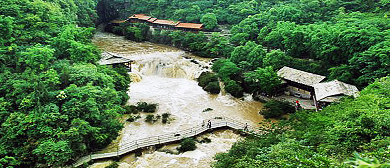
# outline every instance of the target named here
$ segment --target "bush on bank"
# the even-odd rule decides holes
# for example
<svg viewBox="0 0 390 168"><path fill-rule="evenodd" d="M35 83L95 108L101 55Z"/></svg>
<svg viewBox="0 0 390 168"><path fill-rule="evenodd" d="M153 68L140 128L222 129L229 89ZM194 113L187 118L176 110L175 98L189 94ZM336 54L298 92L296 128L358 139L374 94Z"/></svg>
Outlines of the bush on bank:
<svg viewBox="0 0 390 168"><path fill-rule="evenodd" d="M208 72L202 72L202 73L197 79L199 87L200 86L205 90L209 92L210 93L214 94L218 94L220 91L219 83L218 78L214 73Z"/></svg>

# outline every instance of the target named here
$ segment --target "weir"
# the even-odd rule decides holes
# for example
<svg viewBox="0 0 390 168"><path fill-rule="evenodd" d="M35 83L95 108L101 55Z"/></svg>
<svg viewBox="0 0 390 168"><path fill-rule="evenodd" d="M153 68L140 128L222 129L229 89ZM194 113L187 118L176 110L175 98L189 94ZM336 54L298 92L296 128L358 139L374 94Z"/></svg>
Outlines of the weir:
<svg viewBox="0 0 390 168"><path fill-rule="evenodd" d="M118 147L116 152L104 153L96 154L92 154L82 157L76 161L73 165L75 167L79 166L86 162L93 160L95 160L120 156L136 150L150 146L158 145L162 144L169 143L181 140L185 138L193 137L210 130L218 128L222 128L224 127L236 130L241 130L245 132L255 132L256 130L252 127L246 123L246 124L239 122L229 118L223 117L216 117L212 119L206 120L201 123L191 128L170 133L161 135L144 138L128 142L123 144Z"/></svg>

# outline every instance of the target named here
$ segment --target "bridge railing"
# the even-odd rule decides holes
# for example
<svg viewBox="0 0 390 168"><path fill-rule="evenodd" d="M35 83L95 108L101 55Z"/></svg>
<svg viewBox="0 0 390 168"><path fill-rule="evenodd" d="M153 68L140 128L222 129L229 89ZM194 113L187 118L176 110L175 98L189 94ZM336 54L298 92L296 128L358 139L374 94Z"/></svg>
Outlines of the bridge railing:
<svg viewBox="0 0 390 168"><path fill-rule="evenodd" d="M251 131L255 131L255 129L247 124L242 123L226 117L216 117L209 120L204 120L202 124L199 124L191 128L186 129L171 133L139 139L127 142L122 144L118 147L116 152L93 154L86 156L82 157L73 164L75 167L80 165L91 160L106 158L119 156L138 149L149 146L152 146L169 142L172 142L180 140L184 138L195 136L204 132L211 129L225 127L229 127L238 130ZM211 126L208 124L210 120Z"/></svg>

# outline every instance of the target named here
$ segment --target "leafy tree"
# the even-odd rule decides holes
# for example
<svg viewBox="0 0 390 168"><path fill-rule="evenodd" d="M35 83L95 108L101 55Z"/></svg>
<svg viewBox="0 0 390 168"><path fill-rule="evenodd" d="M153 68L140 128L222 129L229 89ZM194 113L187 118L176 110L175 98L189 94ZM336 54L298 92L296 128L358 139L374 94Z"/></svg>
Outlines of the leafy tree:
<svg viewBox="0 0 390 168"><path fill-rule="evenodd" d="M183 16L187 16L185 18L186 21L191 22L198 22L200 18L200 12L201 14L200 10L201 10L199 6L197 5L192 5L191 7L186 9L185 11L186 11L185 15L181 15Z"/></svg>
<svg viewBox="0 0 390 168"><path fill-rule="evenodd" d="M46 46L46 47L39 45L35 45L34 47L28 48L26 52L22 52L20 57L19 60L20 66L24 67L28 67L35 70L41 71L47 69L50 65L54 58L53 53L54 55L54 49L52 49Z"/></svg>
<svg viewBox="0 0 390 168"><path fill-rule="evenodd" d="M236 47L232 53L231 52L231 57L228 59L232 62L236 64L237 64L242 61L246 61L247 59L247 55L257 46L255 42L249 41L244 46L240 46Z"/></svg>
<svg viewBox="0 0 390 168"><path fill-rule="evenodd" d="M139 42L144 40L144 37L142 35L141 29L137 27L128 27L127 29L126 27L125 35L127 39L137 41Z"/></svg>
<svg viewBox="0 0 390 168"><path fill-rule="evenodd" d="M279 50L274 50L270 52L266 54L266 55L263 59L263 66L268 67L266 66L271 66L276 69L279 69L283 67L283 66L287 66L291 64L293 58L287 55L283 52Z"/></svg>
<svg viewBox="0 0 390 168"><path fill-rule="evenodd" d="M223 37L220 37L220 33L214 32L211 37L209 41L204 47L205 50L207 50L207 54L210 54L210 57L214 57L212 58L218 57L222 57L226 58L229 57L233 49L233 47L232 47L227 39Z"/></svg>
<svg viewBox="0 0 390 168"><path fill-rule="evenodd" d="M387 76L390 72L390 57L389 59L390 51L390 41L385 41L371 47L367 50L363 52L349 60L350 65L353 70L352 72L354 72L359 71L361 75L356 79L357 83L361 86L363 86L374 81L378 78Z"/></svg>
<svg viewBox="0 0 390 168"><path fill-rule="evenodd" d="M237 79L238 75L239 76L241 69L237 67L237 65L232 62L228 61L226 61L223 65L218 72L218 76L224 81L226 82L227 81L230 79Z"/></svg>
<svg viewBox="0 0 390 168"><path fill-rule="evenodd" d="M77 8L77 23L79 26L86 27L94 27L96 22L98 18L97 14L95 10L96 4L97 6L97 1L95 0L75 0L74 3L74 4Z"/></svg>
<svg viewBox="0 0 390 168"><path fill-rule="evenodd" d="M95 47L90 44L94 29L92 28L77 28L73 26L65 26L63 30L58 37L54 37L52 44L56 49L55 55L59 59L69 59L75 62L88 62L92 63L96 62L99 58L99 52L96 47Z"/></svg>
<svg viewBox="0 0 390 168"><path fill-rule="evenodd" d="M277 93L279 86L280 88L281 81L277 74L273 69L271 66L263 68L259 68L256 70L251 72L245 73L245 77L244 79L246 83L248 83L252 93L259 93L264 92L270 95L273 95Z"/></svg>
<svg viewBox="0 0 390 168"><path fill-rule="evenodd" d="M94 65L101 55L96 47L91 44L91 39L94 34L94 28L83 28L78 26L93 26L97 15L94 10L96 1L80 1L67 0L61 1L23 0L19 1L9 0L0 1L0 33L4 36L0 41L0 120L0 167L55 167L62 166L80 156L103 147L115 139L122 125L117 119L123 111L120 105L129 97L122 94L127 88L129 81L127 73Z"/></svg>
<svg viewBox="0 0 390 168"><path fill-rule="evenodd" d="M98 67L92 64L76 64L70 68L69 71L69 82L70 82L77 85L78 86L84 86L90 83L91 83L95 86L99 86L105 88L114 88L113 81L114 81L113 77L101 72L98 72Z"/></svg>
<svg viewBox="0 0 390 168"><path fill-rule="evenodd" d="M238 65L243 69L247 71L248 70L253 70L257 68L258 67L262 67L263 59L265 57L266 53L261 45L258 45L254 42L250 41L245 44L245 46L239 46L235 48L230 57L229 60Z"/></svg>
<svg viewBox="0 0 390 168"><path fill-rule="evenodd" d="M261 110L259 113L265 117L263 118L278 118L286 114L295 112L294 106L292 106L289 102L285 102L281 101L272 100L264 104L264 110Z"/></svg>
<svg viewBox="0 0 390 168"><path fill-rule="evenodd" d="M187 138L183 139L180 143L180 147L176 148L181 152L192 151L196 149L196 143L194 139L192 138Z"/></svg>
<svg viewBox="0 0 390 168"><path fill-rule="evenodd" d="M202 87L205 90L213 94L218 94L220 91L219 83L218 78L215 74L208 72L203 72L197 79L198 81L198 85Z"/></svg>
<svg viewBox="0 0 390 168"><path fill-rule="evenodd" d="M210 30L211 30L218 26L217 21L217 19L214 13L208 13L204 15L203 15L202 19L199 21L204 24L205 28L205 29Z"/></svg>
<svg viewBox="0 0 390 168"><path fill-rule="evenodd" d="M236 33L238 34L234 34L231 38L230 40L232 44L237 45L235 46L244 45L249 39L249 34L247 33Z"/></svg>
<svg viewBox="0 0 390 168"><path fill-rule="evenodd" d="M51 166L59 165L63 165L64 162L68 161L71 157L73 152L70 147L68 142L64 141L55 142L52 140L47 140L47 141L40 143L40 144L32 153L36 154L47 164Z"/></svg>
<svg viewBox="0 0 390 168"><path fill-rule="evenodd" d="M226 64L224 63L231 62L227 59L218 59L218 60L214 62L211 68L213 71L214 72L218 73L221 68Z"/></svg>
<svg viewBox="0 0 390 168"><path fill-rule="evenodd" d="M243 89L236 81L232 80L229 80L225 81L225 90L233 96L236 97L242 97L243 95Z"/></svg>
<svg viewBox="0 0 390 168"><path fill-rule="evenodd" d="M2 34L2 37L0 41L0 46L8 46L12 41L13 43L14 38L12 36L14 27L13 22L14 24L14 18L12 17L6 17L2 15L0 15L0 34Z"/></svg>
<svg viewBox="0 0 390 168"><path fill-rule="evenodd" d="M354 80L355 73L350 66L346 65L347 64L342 64L342 65L335 67L330 68L329 70L330 72L329 77L332 79L337 79L344 82L349 83L355 83L355 78Z"/></svg>

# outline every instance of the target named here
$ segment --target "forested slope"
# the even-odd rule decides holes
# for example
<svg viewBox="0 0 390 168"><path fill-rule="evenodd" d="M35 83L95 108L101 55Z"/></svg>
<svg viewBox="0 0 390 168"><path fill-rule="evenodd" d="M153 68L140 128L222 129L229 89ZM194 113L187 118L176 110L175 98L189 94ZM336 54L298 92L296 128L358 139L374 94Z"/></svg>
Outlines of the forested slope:
<svg viewBox="0 0 390 168"><path fill-rule="evenodd" d="M165 0L131 0L127 1L117 0L102 0L98 9L103 17L109 20L118 17L128 17L128 15L136 13L144 13L159 18L178 20L186 22L199 22L203 16L208 13L214 13L220 24L237 24L250 15L261 14L268 18L266 22L281 20L288 21L292 21L300 23L312 23L318 21L328 20L337 15L340 8L344 9L349 12L359 11L362 12L369 12L376 11L380 8L389 10L388 1L384 0L333 0L175 0L171 1Z"/></svg>
<svg viewBox="0 0 390 168"><path fill-rule="evenodd" d="M177 31L156 30L153 34L141 33L146 32L143 25L132 25L123 27L122 34L134 34L128 38L137 41L147 40L175 46L195 53L204 57L220 57L225 58L218 67L213 69L225 83L241 93L230 93L239 97L243 92L256 93L273 91L278 87L277 82L272 89L260 88L269 85L256 82L282 67L287 66L309 72L327 76L328 80L337 79L344 82L355 85L362 89L376 79L386 76L390 73L390 61L389 57L390 51L390 22L388 18L390 7L389 1L383 0L329 0L325 1L313 0L297 0L281 1L277 0L251 1L240 0L232 1L132 1L126 2L101 0L108 7L99 9L101 15L110 11L117 11L116 14L105 15L106 19L119 17L126 18L129 14L142 13L162 19L171 19L186 22L200 22L205 17L209 19L214 15L219 24L229 23L231 28L229 37L221 37L217 32L208 38L202 33L189 33ZM221 68L231 70L218 72ZM136 33L137 38L133 37Z"/></svg>
<svg viewBox="0 0 390 168"><path fill-rule="evenodd" d="M0 0L0 125L0 167L12 166L17 167L49 167L62 165L89 152L103 147L115 139L123 125L116 119L123 110L120 105L128 99L126 92L130 80L125 70L120 68L114 69L100 66L95 63L100 57L100 51L90 43L94 32L94 24L97 18L95 7L97 2L93 0Z"/></svg>
<svg viewBox="0 0 390 168"><path fill-rule="evenodd" d="M362 90L359 98L347 98L338 104L333 104L319 112L305 111L300 111L290 115L289 119L283 121L268 128L269 124L265 124L264 130L264 134L256 137L250 137L243 141L236 143L228 153L219 154L216 156L217 162L213 165L217 168L231 167L238 168L263 167L349 167L352 165L365 167L386 167L390 166L390 155L389 151L390 139L390 123L389 119L390 113L390 77L385 77L375 82ZM361 155L353 157L353 152L357 152Z"/></svg>

